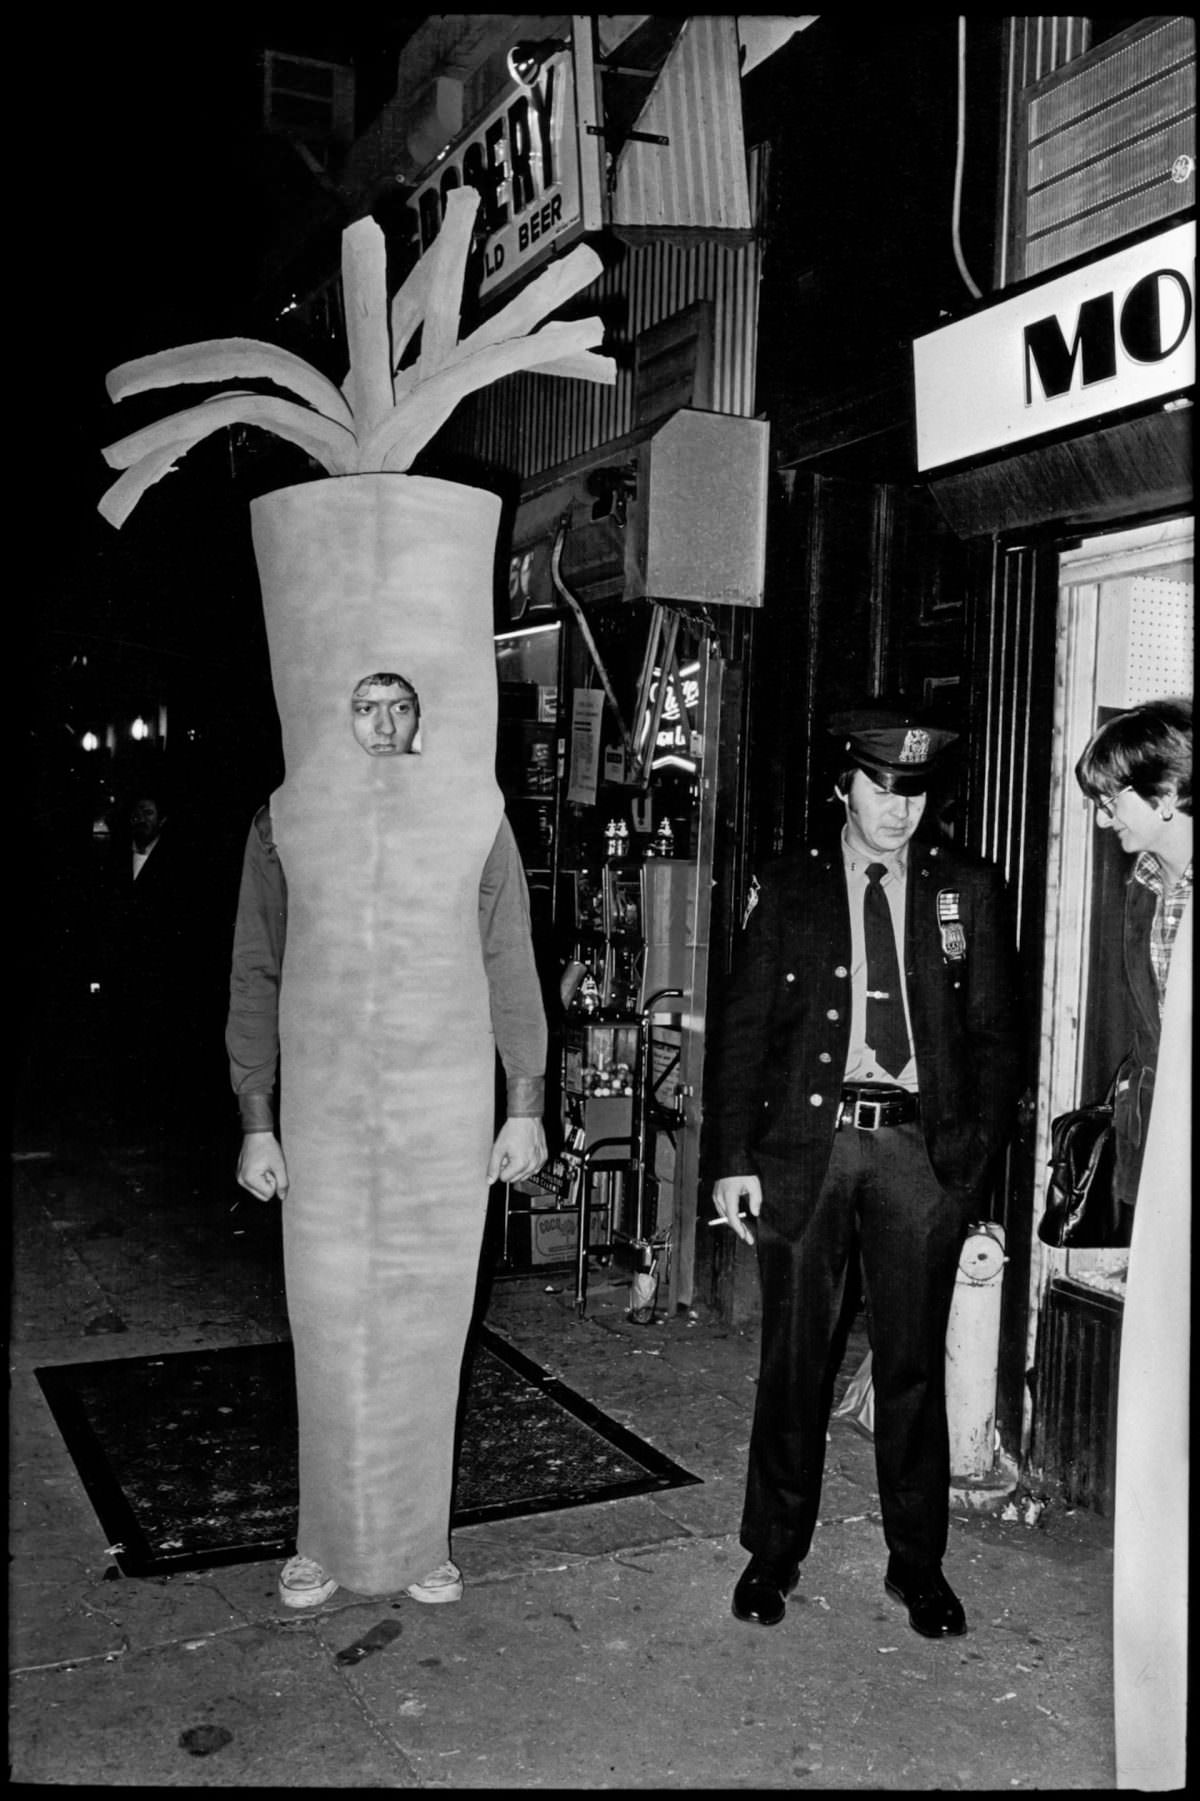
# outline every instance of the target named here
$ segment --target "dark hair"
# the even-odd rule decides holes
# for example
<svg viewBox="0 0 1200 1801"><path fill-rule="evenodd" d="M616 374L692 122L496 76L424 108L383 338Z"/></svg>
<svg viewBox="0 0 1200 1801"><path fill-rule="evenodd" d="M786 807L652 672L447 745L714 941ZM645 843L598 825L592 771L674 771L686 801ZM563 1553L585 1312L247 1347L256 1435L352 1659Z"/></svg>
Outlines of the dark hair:
<svg viewBox="0 0 1200 1801"><path fill-rule="evenodd" d="M404 675L394 672L376 672L360 678L352 691L352 699L358 696L361 690L372 685L399 686L412 695L418 721L420 717L420 699L414 684Z"/></svg>
<svg viewBox="0 0 1200 1801"><path fill-rule="evenodd" d="M1192 702L1190 697L1174 697L1136 706L1104 723L1089 741L1075 767L1076 780L1084 794L1092 801L1112 796L1124 788L1131 788L1149 803L1161 797L1168 788L1176 789L1178 810L1190 816L1192 809Z"/></svg>

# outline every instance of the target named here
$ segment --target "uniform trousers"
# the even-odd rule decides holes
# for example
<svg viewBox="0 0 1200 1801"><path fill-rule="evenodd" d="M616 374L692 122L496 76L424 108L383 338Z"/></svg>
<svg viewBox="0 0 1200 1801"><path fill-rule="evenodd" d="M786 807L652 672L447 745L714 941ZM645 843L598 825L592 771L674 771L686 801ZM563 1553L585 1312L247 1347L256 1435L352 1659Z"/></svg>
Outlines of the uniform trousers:
<svg viewBox="0 0 1200 1801"><path fill-rule="evenodd" d="M860 1260L872 1357L876 1467L884 1534L889 1550L915 1566L939 1565L947 1543L950 1469L944 1381L945 1338L965 1220L961 1204L944 1190L933 1173L919 1121L870 1131L845 1125L837 1130L827 1172L813 1203L779 1202L769 1160L761 1159L764 1205L756 1229L762 1300L761 1360L741 1531L742 1547L787 1567L808 1553L818 1515L841 1315L852 1255Z"/></svg>

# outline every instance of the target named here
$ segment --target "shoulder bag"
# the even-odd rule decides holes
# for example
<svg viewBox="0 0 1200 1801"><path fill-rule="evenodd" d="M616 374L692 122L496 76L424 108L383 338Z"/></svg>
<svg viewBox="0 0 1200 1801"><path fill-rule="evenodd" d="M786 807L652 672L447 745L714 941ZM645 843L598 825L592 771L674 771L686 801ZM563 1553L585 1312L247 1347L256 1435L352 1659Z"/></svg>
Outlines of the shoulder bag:
<svg viewBox="0 0 1200 1801"><path fill-rule="evenodd" d="M1111 1248L1119 1243L1118 1208L1113 1189L1115 1151L1113 1117L1114 1085L1105 1101L1069 1111L1052 1120L1047 1206L1037 1228L1040 1240L1056 1248Z"/></svg>

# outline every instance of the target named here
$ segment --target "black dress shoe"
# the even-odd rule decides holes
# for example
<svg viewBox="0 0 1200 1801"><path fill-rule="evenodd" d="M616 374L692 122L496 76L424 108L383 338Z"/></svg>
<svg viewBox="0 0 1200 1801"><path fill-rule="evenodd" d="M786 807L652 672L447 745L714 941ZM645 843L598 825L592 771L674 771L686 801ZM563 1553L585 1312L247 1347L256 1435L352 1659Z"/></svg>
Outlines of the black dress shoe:
<svg viewBox="0 0 1200 1801"><path fill-rule="evenodd" d="M907 1607L911 1626L921 1635L931 1638L964 1635L967 1629L963 1606L941 1573L940 1567L924 1568L908 1565L893 1556L889 1561L885 1581L886 1592Z"/></svg>
<svg viewBox="0 0 1200 1801"><path fill-rule="evenodd" d="M732 1612L740 1621L773 1627L783 1619L786 1609L785 1598L797 1582L798 1564L782 1569L768 1560L754 1555L735 1587L732 1600Z"/></svg>

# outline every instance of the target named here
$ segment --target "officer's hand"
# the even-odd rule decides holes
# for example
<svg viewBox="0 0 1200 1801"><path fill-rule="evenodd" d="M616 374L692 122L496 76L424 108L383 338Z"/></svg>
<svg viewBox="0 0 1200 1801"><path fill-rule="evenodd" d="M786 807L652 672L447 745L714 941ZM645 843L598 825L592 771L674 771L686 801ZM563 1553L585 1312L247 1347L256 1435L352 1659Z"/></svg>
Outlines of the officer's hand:
<svg viewBox="0 0 1200 1801"><path fill-rule="evenodd" d="M278 1138L271 1132L260 1131L244 1134L236 1175L237 1183L260 1200L266 1201L277 1195L281 1201L286 1197L289 1185L286 1161Z"/></svg>
<svg viewBox="0 0 1200 1801"><path fill-rule="evenodd" d="M713 1199L718 1214L725 1219L736 1234L746 1243L752 1245L756 1240L746 1221L747 1216L757 1219L762 1209L762 1193L760 1179L754 1175L723 1177L714 1184Z"/></svg>
<svg viewBox="0 0 1200 1801"><path fill-rule="evenodd" d="M518 1116L506 1120L497 1136L490 1155L487 1171L488 1186L499 1180L509 1183L521 1180L535 1173L547 1160L547 1145L541 1118Z"/></svg>

